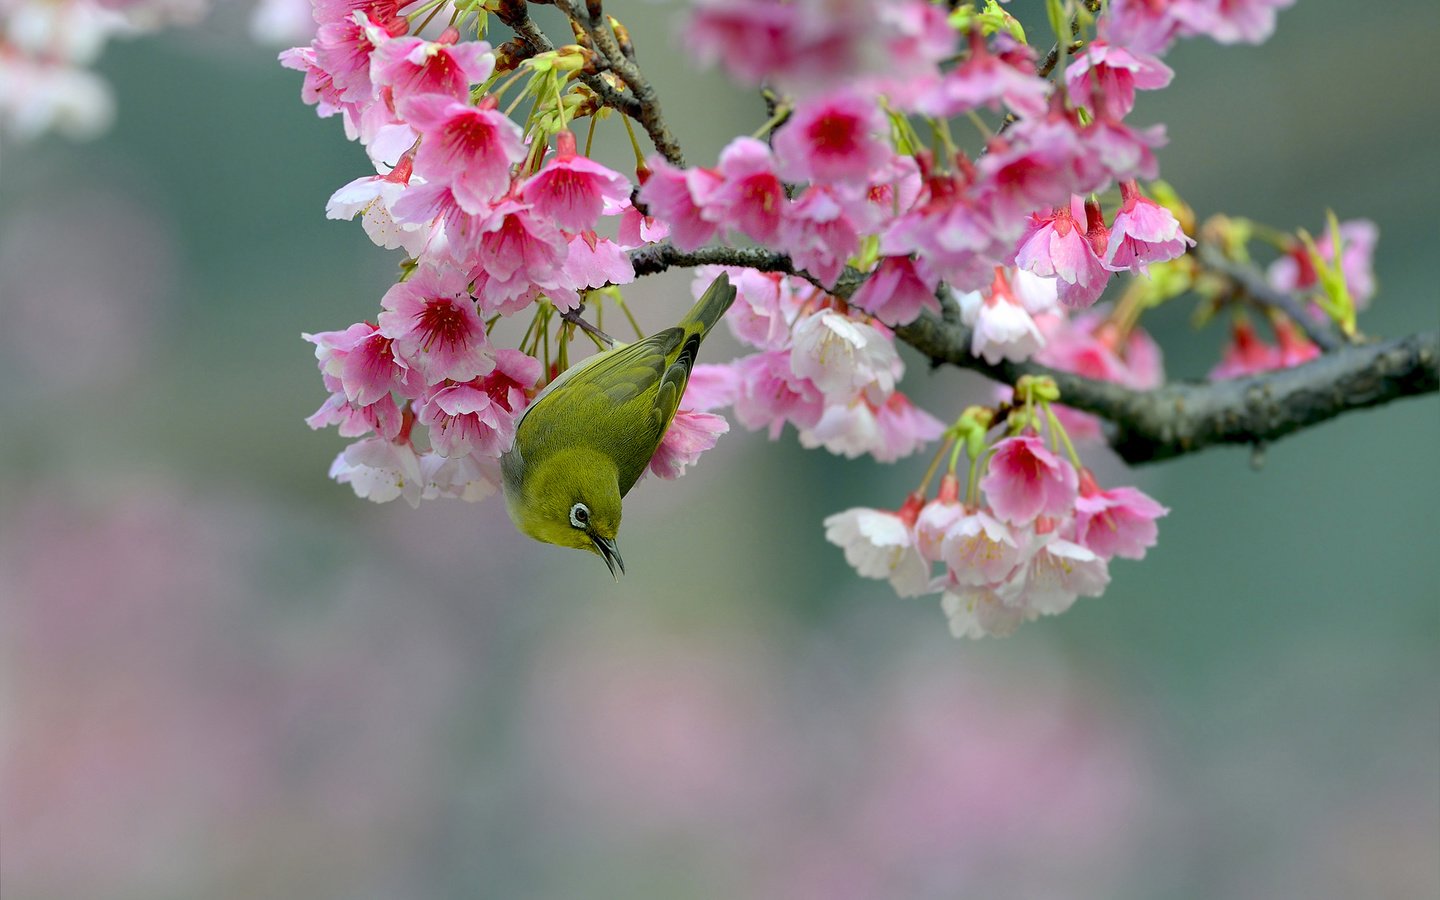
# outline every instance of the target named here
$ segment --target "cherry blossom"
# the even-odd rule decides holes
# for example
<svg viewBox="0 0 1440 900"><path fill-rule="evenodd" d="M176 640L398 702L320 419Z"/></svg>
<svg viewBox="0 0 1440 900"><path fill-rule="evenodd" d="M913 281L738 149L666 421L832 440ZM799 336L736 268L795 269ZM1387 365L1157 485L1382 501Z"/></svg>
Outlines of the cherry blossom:
<svg viewBox="0 0 1440 900"><path fill-rule="evenodd" d="M929 567L921 557L916 546L913 527L921 505L917 498L911 498L897 513L860 507L827 517L824 521L827 541L843 548L847 562L863 577L888 580L899 596L917 596L928 590L930 578Z"/></svg>
<svg viewBox="0 0 1440 900"><path fill-rule="evenodd" d="M755 138L740 137L733 140L721 154L718 169L720 181L709 194L705 214L759 242L772 242L777 238L787 203L784 187L775 171L775 161L769 147Z"/></svg>
<svg viewBox="0 0 1440 900"><path fill-rule="evenodd" d="M1185 235L1177 219L1168 209L1143 196L1134 180L1121 183L1122 203L1111 225L1103 262L1111 271L1132 270L1144 272L1148 264L1177 258L1185 253L1186 248L1195 244L1194 240Z"/></svg>
<svg viewBox="0 0 1440 900"><path fill-rule="evenodd" d="M876 268L850 299L854 305L871 313L888 325L903 325L914 321L925 308L939 315L940 307L935 295L936 283L922 276L914 260L907 256L887 256L882 258Z"/></svg>
<svg viewBox="0 0 1440 900"><path fill-rule="evenodd" d="M523 133L515 123L495 109L494 100L488 98L479 106L472 106L443 95L420 95L407 100L400 108L406 119L421 135L421 142L414 159L414 172L429 182L448 186L456 202L465 212L478 215L488 212L491 201L505 192L510 184L510 167L524 157Z"/></svg>
<svg viewBox="0 0 1440 900"><path fill-rule="evenodd" d="M717 174L702 168L682 169L676 168L660 157L651 157L647 173L642 174L639 198L648 208L650 213L670 226L673 244L683 250L692 250L706 243L716 232L718 227L712 217L707 217L704 208L721 179Z"/></svg>
<svg viewBox="0 0 1440 900"><path fill-rule="evenodd" d="M1170 511L1136 488L1124 486L1102 491L1088 469L1080 472L1080 492L1075 504L1075 542L1085 547L1104 560L1117 556L1133 559L1143 559L1146 549L1156 544L1158 530L1155 520Z"/></svg>
<svg viewBox="0 0 1440 900"><path fill-rule="evenodd" d="M1033 355L1045 345L1045 340L1036 322L1010 288L1002 267L995 267L993 281L987 294L975 291L957 295L956 300L960 309L962 322L972 328L971 353L995 365L1002 359L1020 362Z"/></svg>
<svg viewBox="0 0 1440 900"><path fill-rule="evenodd" d="M1091 43L1074 60L1065 71L1067 90L1072 103L1084 106L1098 117L1121 120L1133 109L1136 90L1155 90L1165 88L1173 77L1173 71L1153 56L1137 50L1130 50L1100 40Z"/></svg>
<svg viewBox="0 0 1440 900"><path fill-rule="evenodd" d="M998 443L990 460L987 473L979 483L997 517L1013 524L1028 524L1041 515L1065 517L1073 510L1078 488L1078 476L1073 466L1049 450L1039 438L1031 433L1007 438Z"/></svg>
<svg viewBox="0 0 1440 900"><path fill-rule="evenodd" d="M774 143L780 175L790 181L838 182L856 184L868 182L871 175L889 160L894 153L880 137L885 127L884 119L873 100L851 90L841 90L800 102L789 119L776 133Z"/></svg>
<svg viewBox="0 0 1440 900"><path fill-rule="evenodd" d="M714 447L720 435L727 433L730 425L722 416L711 413L680 409L676 414L648 466L648 471L663 479L671 480L681 477L689 466L695 463L703 452Z"/></svg>
<svg viewBox="0 0 1440 900"><path fill-rule="evenodd" d="M521 187L521 198L532 206L535 215L553 222L564 230L578 232L594 229L596 221L607 204L618 206L628 200L630 188L626 180L617 173L583 156L577 156L575 138L570 131L561 131L556 140L556 154Z"/></svg>
<svg viewBox="0 0 1440 900"><path fill-rule="evenodd" d="M379 332L394 342L393 351L403 366L417 370L429 385L445 380L466 381L491 372L496 366L485 331L468 292L465 276L452 269L427 267L419 269L410 280L396 284L382 296Z"/></svg>
<svg viewBox="0 0 1440 900"><path fill-rule="evenodd" d="M460 43L458 31L450 27L435 42L412 36L396 37L381 44L371 56L371 80L378 87L390 87L396 104L423 94L443 95L461 101L468 99L470 85L484 81L494 69L494 57L489 44L482 41Z"/></svg>

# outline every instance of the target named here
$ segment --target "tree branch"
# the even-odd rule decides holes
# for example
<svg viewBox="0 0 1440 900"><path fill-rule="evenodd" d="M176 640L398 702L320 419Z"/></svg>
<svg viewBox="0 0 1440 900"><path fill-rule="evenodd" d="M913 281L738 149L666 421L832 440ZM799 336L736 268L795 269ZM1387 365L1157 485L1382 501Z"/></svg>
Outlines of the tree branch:
<svg viewBox="0 0 1440 900"><path fill-rule="evenodd" d="M657 93L635 63L623 52L598 0L588 0L586 9L576 0L554 0L555 5L589 36L605 65L625 82L633 93L634 109L621 109L641 124L658 152L674 166L685 167L684 157L678 141L671 132L663 117Z"/></svg>
<svg viewBox="0 0 1440 900"><path fill-rule="evenodd" d="M1115 426L1109 443L1131 465L1164 460L1223 444L1259 446L1348 412L1440 390L1440 332L1417 333L1401 339L1363 345L1343 345L1304 365L1232 380L1171 383L1147 392L1055 370L1032 362L991 364L971 353L971 330L959 322L925 313L913 323L895 329L896 336L937 364L948 363L1012 385L1022 375L1053 377L1067 406L1100 416ZM669 244L657 244L630 251L637 275L653 274L670 268L718 264L796 275L836 295L847 297L864 281L865 275L847 267L835 287L829 290L806 272L797 270L786 255L755 248L710 247L683 252Z"/></svg>
<svg viewBox="0 0 1440 900"><path fill-rule="evenodd" d="M555 45L534 22L530 17L524 0L503 5L497 14L503 24L508 25L536 54L555 50ZM613 88L599 73L580 73L581 80L598 95L605 104L630 117L638 119L641 114L641 103L633 94Z"/></svg>
<svg viewBox="0 0 1440 900"><path fill-rule="evenodd" d="M1292 294L1276 290L1270 286L1261 273L1251 266L1228 259L1214 245L1202 243L1196 252L1203 266L1230 279L1246 294L1259 304L1280 310L1304 332L1307 337L1323 351L1330 352L1345 346L1347 342L1330 327L1328 321L1318 322L1304 309L1302 301Z"/></svg>

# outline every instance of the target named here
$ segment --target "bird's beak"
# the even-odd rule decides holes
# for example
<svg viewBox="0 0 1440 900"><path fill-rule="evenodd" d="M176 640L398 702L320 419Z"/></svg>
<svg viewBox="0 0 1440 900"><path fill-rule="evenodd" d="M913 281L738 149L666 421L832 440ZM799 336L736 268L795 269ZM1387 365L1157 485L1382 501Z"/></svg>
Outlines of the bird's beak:
<svg viewBox="0 0 1440 900"><path fill-rule="evenodd" d="M613 577L618 581L619 574L623 574L625 570L623 561L614 540L592 535L591 539L597 550L606 563Z"/></svg>

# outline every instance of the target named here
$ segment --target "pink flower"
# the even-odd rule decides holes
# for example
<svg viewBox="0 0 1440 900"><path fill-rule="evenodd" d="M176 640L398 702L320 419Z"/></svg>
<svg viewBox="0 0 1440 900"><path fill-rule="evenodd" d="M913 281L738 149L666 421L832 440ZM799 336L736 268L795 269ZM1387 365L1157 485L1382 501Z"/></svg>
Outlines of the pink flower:
<svg viewBox="0 0 1440 900"><path fill-rule="evenodd" d="M865 508L855 508L829 516L824 521L827 541L842 548L848 563L863 577L888 580L899 596L918 596L929 590L930 566L919 556L913 529L923 499L912 495L897 513Z"/></svg>
<svg viewBox="0 0 1440 900"><path fill-rule="evenodd" d="M573 289L598 288L610 284L626 284L635 281L634 267L628 256L618 244L605 238L598 237L594 231L585 231L570 238L563 267L564 281Z"/></svg>
<svg viewBox="0 0 1440 900"><path fill-rule="evenodd" d="M305 420L310 429L318 429L335 425L341 437L362 437L372 432L387 440L396 440L403 426L402 414L393 396L387 393L371 404L362 406L348 400L334 377L326 375L323 379L326 385L332 392L319 409Z"/></svg>
<svg viewBox="0 0 1440 900"><path fill-rule="evenodd" d="M812 382L826 395L847 397L858 390L873 386L886 395L892 392L904 369L891 338L871 325L851 319L827 308L800 319L794 327L790 364L795 374Z"/></svg>
<svg viewBox="0 0 1440 900"><path fill-rule="evenodd" d="M729 425L725 418L716 414L680 409L676 414L648 465L648 470L660 478L670 480L681 477L689 466L697 461L701 453L714 447L720 435L729 431Z"/></svg>
<svg viewBox="0 0 1440 900"><path fill-rule="evenodd" d="M775 170L775 163L769 147L761 141L748 137L738 137L730 142L720 156L719 167L720 181L709 195L705 215L723 226L740 231L759 243L773 243L779 234L780 224L788 202L783 186Z"/></svg>
<svg viewBox="0 0 1440 900"><path fill-rule="evenodd" d="M754 354L734 361L740 387L733 406L736 417L747 429L756 430L766 427L772 440L778 437L785 424L790 422L800 429L815 427L824 412L824 398L814 383L792 372L789 351L778 350Z"/></svg>
<svg viewBox="0 0 1440 900"><path fill-rule="evenodd" d="M1048 344L1036 357L1036 361L1060 370L1141 390L1157 388L1164 380L1163 360L1160 348L1142 327L1135 326L1122 338L1101 307L1071 318L1048 317L1043 328Z"/></svg>
<svg viewBox="0 0 1440 900"><path fill-rule="evenodd" d="M915 528L917 548L922 558L928 562L936 562L941 559L942 547L946 535L958 520L966 515L966 509L959 501L960 490L957 478L953 472L946 472L942 479L935 499L925 504L918 516Z"/></svg>
<svg viewBox="0 0 1440 900"><path fill-rule="evenodd" d="M1352 298L1359 309L1366 308L1374 294L1375 286L1372 257L1378 238L1378 228L1373 221L1359 219L1339 222L1341 245L1341 270ZM1268 282L1278 290L1288 292L1306 291L1314 287L1319 280L1307 248L1297 241L1288 253L1272 263L1267 272ZM1330 231L1327 227L1315 242L1317 250L1323 259L1332 264L1336 258Z"/></svg>
<svg viewBox="0 0 1440 900"><path fill-rule="evenodd" d="M647 244L663 240L670 235L670 229L667 224L651 216L644 215L627 201L620 211L620 220L617 231L617 243L625 250L633 249Z"/></svg>
<svg viewBox="0 0 1440 900"><path fill-rule="evenodd" d="M1142 559L1147 548L1155 545L1158 533L1156 520L1170 511L1136 488L1120 487L1102 492L1088 469L1080 472L1080 492L1076 501L1075 541L1106 561L1117 555L1132 559Z"/></svg>
<svg viewBox="0 0 1440 900"><path fill-rule="evenodd" d="M791 208L790 215L781 220L780 243L797 266L807 271L822 283L832 286L844 269L846 260L858 252L860 245L860 230L842 199L830 188L811 185Z"/></svg>
<svg viewBox="0 0 1440 900"><path fill-rule="evenodd" d="M496 353L496 369L485 377L466 382L440 384L421 397L418 420L429 429L431 445L440 455L451 458L476 454L497 458L509 449L514 440L516 414L522 410L527 402L526 390L533 387L542 373L539 361L517 350L505 348Z"/></svg>
<svg viewBox="0 0 1440 900"><path fill-rule="evenodd" d="M398 4L377 4L337 19L326 21L316 18L320 23L314 43L314 64L328 74L341 100L356 103L370 103L376 90L370 78L371 56L379 44L408 31L408 21L398 15Z"/></svg>
<svg viewBox="0 0 1440 900"><path fill-rule="evenodd" d="M721 272L725 272L737 290L737 299L725 317L732 333L741 341L762 350L788 350L791 343L791 327L801 307L801 302L792 289L791 279L777 273L766 273L746 268L704 266L697 269L691 283L692 293L697 299Z"/></svg>
<svg viewBox="0 0 1440 900"><path fill-rule="evenodd" d="M846 401L828 403L814 426L800 429L799 439L803 447L812 448L822 446L831 452L851 459L868 453L880 462L892 462L912 454L925 444L936 439L943 433L944 424L917 407L900 392L891 393L880 402L874 401L862 390Z"/></svg>
<svg viewBox="0 0 1440 900"><path fill-rule="evenodd" d="M422 137L414 161L414 172L430 182L449 186L457 203L468 213L479 215L488 211L492 200L506 192L510 184L510 167L524 158L525 150L522 131L516 124L497 110L493 97L485 97L478 108L442 95L423 95L410 98L401 106L401 113Z"/></svg>
<svg viewBox="0 0 1440 900"><path fill-rule="evenodd" d="M418 388L409 377L409 370L395 358L392 340L381 333L377 327L368 323L358 323L341 332L323 332L315 335L303 334L305 339L317 345L316 354L323 372L338 379L346 399L361 406L368 406L395 391L411 397Z"/></svg>
<svg viewBox="0 0 1440 900"><path fill-rule="evenodd" d="M468 293L466 276L454 269L424 266L417 270L410 280L393 285L382 298L383 310L379 317L380 333L394 341L393 351L403 365L418 370L428 384L436 384L444 380L467 381L492 371L496 365L483 324Z"/></svg>
<svg viewBox="0 0 1440 900"><path fill-rule="evenodd" d="M1033 213L1013 259L1014 264L1037 275L1058 277L1058 297L1061 303L1072 308L1084 308L1092 305L1104 290L1110 276L1099 255L1105 249L1108 237L1098 205L1084 201L1076 195L1067 207L1058 207L1048 215ZM1088 232L1082 232L1076 219L1082 217L1088 219Z"/></svg>
<svg viewBox="0 0 1440 900"><path fill-rule="evenodd" d="M976 188L984 197L992 219L1001 223L1013 221L1033 210L1058 206L1074 193L1096 189L1092 153L1081 144L1076 128L1070 121L1047 118L1023 119L1000 138L992 141L990 150L976 163L981 179Z"/></svg>
<svg viewBox="0 0 1440 900"><path fill-rule="evenodd" d="M989 462L987 474L980 481L980 488L984 491L995 514L1001 519L1015 525L1028 524L1041 515L1065 517L1073 510L1078 487L1078 476L1073 466L1050 451L1038 437L1033 435L1021 435L1004 439L997 444Z"/></svg>
<svg viewBox="0 0 1440 900"><path fill-rule="evenodd" d="M353 219L357 214L361 215L362 228L375 244L386 249L403 248L411 258L419 257L430 236L424 225L413 223L399 224L390 210L405 192L409 183L412 169L410 159L405 156L391 172L355 179L335 192L326 204L327 219Z"/></svg>
<svg viewBox="0 0 1440 900"><path fill-rule="evenodd" d="M1054 615L1066 611L1078 596L1100 596L1109 582L1108 566L1105 561L1088 549L1059 537L1052 524L1051 530L1033 535L1024 553L1024 558L1012 576L995 591L1005 605L1020 609L1028 620L1042 615Z"/></svg>
<svg viewBox="0 0 1440 900"><path fill-rule="evenodd" d="M1121 120L1133 109L1136 89L1153 90L1165 88L1173 77L1173 71L1158 59L1148 54L1113 45L1098 39L1085 48L1065 70L1067 89L1071 103L1088 108L1095 117Z"/></svg>
<svg viewBox="0 0 1440 900"><path fill-rule="evenodd" d="M1165 144L1167 140L1163 124L1136 131L1123 123L1109 119L1097 119L1079 133L1083 156L1088 162L1088 171L1080 182L1079 192L1099 190L1108 180L1154 179L1158 173L1158 163L1152 150Z"/></svg>
<svg viewBox="0 0 1440 900"><path fill-rule="evenodd" d="M434 42L417 37L397 37L380 45L371 57L371 79L378 86L392 88L396 104L423 94L442 95L461 102L468 99L470 85L485 81L493 71L495 59L489 44L483 41L459 42L459 31L449 28Z"/></svg>
<svg viewBox="0 0 1440 900"><path fill-rule="evenodd" d="M852 304L874 315L887 324L895 326L907 324L918 318L922 309L928 309L939 315L940 307L935 295L936 284L920 274L913 259L907 256L887 256L882 258L876 268L849 300Z"/></svg>
<svg viewBox="0 0 1440 900"><path fill-rule="evenodd" d="M703 66L719 62L738 82L756 85L768 80L777 80L793 86L820 83L855 69L859 53L857 44L874 22L847 10L846 5L805 0L793 3L779 3L772 0L707 0L698 4L685 32L687 44Z"/></svg>
<svg viewBox="0 0 1440 900"><path fill-rule="evenodd" d="M1018 362L1029 358L1045 345L1045 340L1033 318L1011 291L1002 267L996 266L994 280L987 295L974 291L956 296L963 323L972 329L971 355L980 356L993 365L1004 359Z"/></svg>
<svg viewBox="0 0 1440 900"><path fill-rule="evenodd" d="M1036 76L1033 52L1027 47L1017 44L1006 35L995 37L998 53L992 53L977 27L970 35L970 51L965 61L945 75L937 86L920 97L916 108L932 117L947 118L985 106L998 112L1002 102L1019 116L1038 117L1045 114L1051 89L1049 82Z"/></svg>
<svg viewBox="0 0 1440 900"><path fill-rule="evenodd" d="M700 168L677 169L660 157L651 157L649 173L641 172L639 200L647 206L650 214L670 227L672 243L681 250L692 250L706 243L717 231L717 223L706 215L705 209L711 194L720 182L719 176L712 171Z"/></svg>
<svg viewBox="0 0 1440 900"><path fill-rule="evenodd" d="M732 364L707 364L701 363L692 369L681 403L683 409L702 412L733 405L738 397L740 389L739 374Z"/></svg>
<svg viewBox="0 0 1440 900"><path fill-rule="evenodd" d="M413 507L418 507L424 485L418 457L414 449L408 442L395 442L374 436L351 444L340 453L330 467L329 476L339 483L349 484L357 496L379 503L402 497Z"/></svg>
<svg viewBox="0 0 1440 900"><path fill-rule="evenodd" d="M1205 34L1221 44L1246 43L1259 44L1267 40L1274 30L1277 10L1292 5L1295 0L1175 0L1171 14L1189 34Z"/></svg>
<svg viewBox="0 0 1440 900"><path fill-rule="evenodd" d="M1194 240L1185 235L1178 221L1170 210L1143 196L1134 180L1121 183L1122 204L1111 226L1104 261L1105 266L1113 271L1130 270L1144 272L1148 264L1177 258L1185 253L1187 246L1194 246Z"/></svg>
<svg viewBox="0 0 1440 900"><path fill-rule="evenodd" d="M1209 373L1209 379L1216 380L1242 377L1282 367L1278 348L1260 338L1247 318L1239 318L1234 321L1230 343L1223 352L1222 359Z"/></svg>
<svg viewBox="0 0 1440 900"><path fill-rule="evenodd" d="M521 197L532 206L537 214L550 220L566 231L576 232L592 230L607 202L618 206L628 200L630 188L624 177L586 157L577 155L575 139L570 131L561 131L556 138L556 153L521 188Z"/></svg>
<svg viewBox="0 0 1440 900"><path fill-rule="evenodd" d="M1098 20L1099 37L1112 45L1125 47L1133 51L1150 54L1163 54L1175 39L1179 26L1173 15L1173 3L1169 0L1111 0L1107 13Z"/></svg>
<svg viewBox="0 0 1440 900"><path fill-rule="evenodd" d="M484 270L492 279L508 281L515 277L539 284L551 283L555 272L563 264L567 248L564 237L549 221L534 212L530 206L512 199L506 199L495 205L481 227L479 259Z"/></svg>
<svg viewBox="0 0 1440 900"><path fill-rule="evenodd" d="M873 98L845 89L800 102L789 119L774 135L774 145L781 176L790 181L805 182L863 184L895 154L879 135L885 134L885 120Z"/></svg>
<svg viewBox="0 0 1440 900"><path fill-rule="evenodd" d="M394 220L402 225L432 226L422 254L429 260L450 260L458 264L469 265L478 248L485 217L468 212L460 205L450 185L435 183L412 183L389 208Z"/></svg>

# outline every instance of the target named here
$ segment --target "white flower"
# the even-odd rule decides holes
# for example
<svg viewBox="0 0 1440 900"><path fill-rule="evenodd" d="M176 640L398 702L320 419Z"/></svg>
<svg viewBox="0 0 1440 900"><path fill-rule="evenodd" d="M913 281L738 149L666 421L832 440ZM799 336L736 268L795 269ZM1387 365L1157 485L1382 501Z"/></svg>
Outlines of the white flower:
<svg viewBox="0 0 1440 900"><path fill-rule="evenodd" d="M912 528L897 513L866 508L854 508L828 517L824 520L827 540L843 549L847 561L861 576L878 579L888 579L898 595L905 597L922 595L930 589L930 566L919 555Z"/></svg>
<svg viewBox="0 0 1440 900"><path fill-rule="evenodd" d="M1087 548L1058 537L1054 530L1045 534L1035 534L1026 548L1020 565L997 592L1007 605L1025 610L1030 618L1040 615L1054 615L1066 611L1078 596L1100 596L1110 580L1107 563Z"/></svg>
<svg viewBox="0 0 1440 900"><path fill-rule="evenodd" d="M425 246L430 230L428 226L413 223L399 224L393 218L389 210L408 188L406 184L378 175L353 180L333 193L326 205L326 218L351 220L358 214L362 215L362 227L375 244L385 249L403 248L412 259L418 257Z"/></svg>
<svg viewBox="0 0 1440 900"><path fill-rule="evenodd" d="M942 609L948 618L951 632L954 637L976 639L988 636L1009 636L1027 616L1023 610L1005 605L994 591L986 587L951 587L941 597Z"/></svg>
<svg viewBox="0 0 1440 900"><path fill-rule="evenodd" d="M872 387L884 395L892 393L903 372L903 366L891 340L871 325L853 320L828 308L801 319L794 327L790 366L796 375L810 379L824 394L846 396L859 389Z"/></svg>
<svg viewBox="0 0 1440 900"><path fill-rule="evenodd" d="M460 457L446 458L432 451L419 457L419 466L423 482L422 499L451 498L472 502L480 501L496 493L501 482L500 462L497 458L471 453Z"/></svg>
<svg viewBox="0 0 1440 900"><path fill-rule="evenodd" d="M402 497L413 507L418 507L425 482L417 455L410 445L393 443L382 438L373 437L350 444L332 463L328 475L338 482L350 484L357 496L379 503Z"/></svg>
<svg viewBox="0 0 1440 900"><path fill-rule="evenodd" d="M1045 345L1045 340L1029 312L1006 293L983 297L978 291L957 295L963 322L972 328L972 354L983 358L991 364L998 363L1002 358L1017 362L1024 361Z"/></svg>

